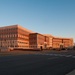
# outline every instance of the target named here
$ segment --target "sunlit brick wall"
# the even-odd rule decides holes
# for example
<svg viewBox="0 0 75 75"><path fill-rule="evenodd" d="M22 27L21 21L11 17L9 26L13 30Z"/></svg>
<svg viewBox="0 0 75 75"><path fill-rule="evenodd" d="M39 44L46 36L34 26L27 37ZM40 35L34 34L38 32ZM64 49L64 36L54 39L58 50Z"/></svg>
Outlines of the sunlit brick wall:
<svg viewBox="0 0 75 75"><path fill-rule="evenodd" d="M60 44L62 43L62 39L60 38L53 38L53 42L52 40L53 44L52 42L53 46L51 47L56 48L60 48Z"/></svg>
<svg viewBox="0 0 75 75"><path fill-rule="evenodd" d="M17 45L17 35L18 37L17 30L17 26L15 25L16 26L12 26L0 27L0 47L16 47Z"/></svg>
<svg viewBox="0 0 75 75"><path fill-rule="evenodd" d="M14 25L10 26L0 27L0 47L23 47L21 48L25 47L23 48L29 48L29 33L33 33L32 32L18 25Z"/></svg>
<svg viewBox="0 0 75 75"><path fill-rule="evenodd" d="M73 46L73 39L67 38L65 38L63 39L64 47L68 47Z"/></svg>
<svg viewBox="0 0 75 75"><path fill-rule="evenodd" d="M26 48L24 47L29 48L29 32L28 32L25 30L19 27L18 28L18 38L17 39L18 43L18 47L23 47Z"/></svg>
<svg viewBox="0 0 75 75"><path fill-rule="evenodd" d="M73 39L69 38L58 38L54 37L53 39L53 43L51 44L53 44L53 48L60 48L60 45L63 45L64 48L72 47L73 45Z"/></svg>

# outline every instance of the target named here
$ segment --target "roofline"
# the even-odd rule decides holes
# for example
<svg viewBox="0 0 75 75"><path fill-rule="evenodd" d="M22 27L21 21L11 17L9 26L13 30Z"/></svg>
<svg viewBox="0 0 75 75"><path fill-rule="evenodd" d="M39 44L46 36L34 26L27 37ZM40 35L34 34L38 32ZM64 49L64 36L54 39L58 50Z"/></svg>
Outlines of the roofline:
<svg viewBox="0 0 75 75"><path fill-rule="evenodd" d="M3 28L4 29L10 27L10 28L15 27L23 28L21 29L28 31L26 32L34 33L34 32L25 28L18 24L14 24L16 25L12 25L0 27L0 29Z"/></svg>

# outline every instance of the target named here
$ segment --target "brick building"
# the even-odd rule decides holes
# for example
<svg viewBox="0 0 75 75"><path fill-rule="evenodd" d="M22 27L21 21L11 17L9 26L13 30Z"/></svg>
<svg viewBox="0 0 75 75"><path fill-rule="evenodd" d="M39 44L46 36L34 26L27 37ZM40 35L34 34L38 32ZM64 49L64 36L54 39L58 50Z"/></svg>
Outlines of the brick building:
<svg viewBox="0 0 75 75"><path fill-rule="evenodd" d="M62 40L64 47L72 47L73 45L73 39L71 38L63 38Z"/></svg>
<svg viewBox="0 0 75 75"><path fill-rule="evenodd" d="M43 34L43 35L48 37L49 39L48 44L48 48L52 48L53 41L53 37L55 37L49 34Z"/></svg>
<svg viewBox="0 0 75 75"><path fill-rule="evenodd" d="M61 47L66 48L74 46L73 45L73 39L71 38L65 38L53 37L52 43L53 41L52 46L54 48L59 48Z"/></svg>
<svg viewBox="0 0 75 75"><path fill-rule="evenodd" d="M48 37L38 33L33 33L29 34L29 42L30 48L38 48L42 47L43 48L47 48L49 44L49 38Z"/></svg>
<svg viewBox="0 0 75 75"><path fill-rule="evenodd" d="M73 39L71 38L65 38L55 37L51 35L47 34L44 34L36 33L27 29L22 27L19 25L14 25L10 26L0 27L0 48L4 47L8 47L9 49L9 47L14 48L35 48L33 49L37 48L41 48L39 47L46 48L51 48L49 47L56 48L60 48L61 46L67 48L65 47L69 47L73 46Z"/></svg>
<svg viewBox="0 0 75 75"><path fill-rule="evenodd" d="M60 46L62 43L62 39L60 38L56 38L54 37L52 41L52 47L55 48L60 48Z"/></svg>
<svg viewBox="0 0 75 75"><path fill-rule="evenodd" d="M14 25L10 26L0 27L0 47L6 47L19 48L29 48L29 34L33 32L31 31L26 29L18 25Z"/></svg>

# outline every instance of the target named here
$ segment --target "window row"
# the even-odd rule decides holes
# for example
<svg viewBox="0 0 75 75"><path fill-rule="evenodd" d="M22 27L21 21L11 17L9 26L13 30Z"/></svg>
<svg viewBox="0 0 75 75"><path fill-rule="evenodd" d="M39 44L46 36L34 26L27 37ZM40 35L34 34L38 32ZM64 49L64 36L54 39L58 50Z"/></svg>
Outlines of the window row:
<svg viewBox="0 0 75 75"><path fill-rule="evenodd" d="M0 32L11 31L13 30L17 30L17 28L6 28L4 29L0 29Z"/></svg>
<svg viewBox="0 0 75 75"><path fill-rule="evenodd" d="M0 35L0 38L6 38L13 37L17 37L17 34L11 34L9 35Z"/></svg>

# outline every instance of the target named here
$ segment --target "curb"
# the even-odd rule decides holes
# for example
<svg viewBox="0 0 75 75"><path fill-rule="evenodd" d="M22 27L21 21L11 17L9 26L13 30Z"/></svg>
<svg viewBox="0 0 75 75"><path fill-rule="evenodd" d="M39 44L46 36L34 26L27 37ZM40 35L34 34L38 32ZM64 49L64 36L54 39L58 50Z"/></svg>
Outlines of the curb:
<svg viewBox="0 0 75 75"><path fill-rule="evenodd" d="M67 74L65 75L75 75L75 68L74 70Z"/></svg>

